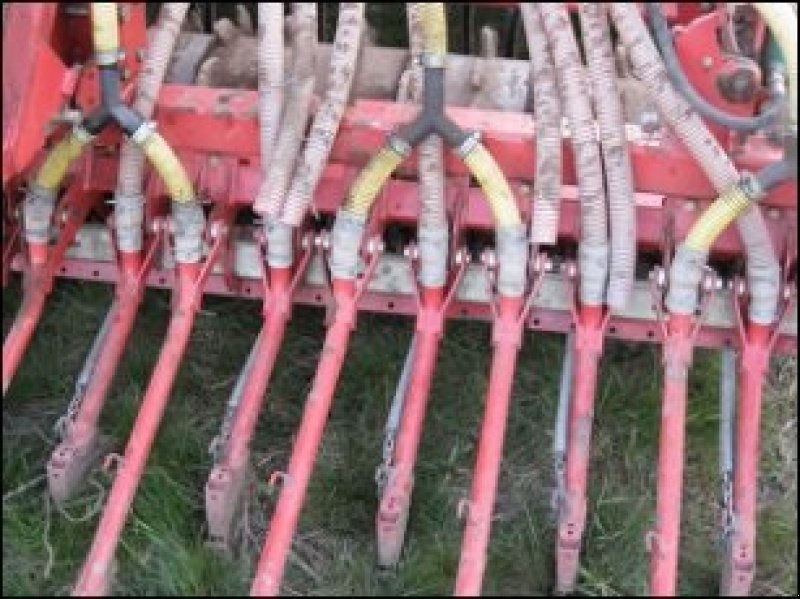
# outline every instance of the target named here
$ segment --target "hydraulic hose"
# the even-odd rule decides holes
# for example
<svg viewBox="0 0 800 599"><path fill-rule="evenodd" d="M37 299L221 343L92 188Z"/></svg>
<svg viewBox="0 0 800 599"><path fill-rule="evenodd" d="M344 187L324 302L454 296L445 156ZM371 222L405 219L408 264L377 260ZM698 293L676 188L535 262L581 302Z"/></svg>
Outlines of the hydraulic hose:
<svg viewBox="0 0 800 599"><path fill-rule="evenodd" d="M72 129L71 134L58 143L48 155L35 177L34 184L47 190L55 192L66 174L70 166L80 155L92 137L84 128L78 126Z"/></svg>
<svg viewBox="0 0 800 599"><path fill-rule="evenodd" d="M641 80L664 118L698 163L718 193L738 195L731 190L740 183L741 178L735 166L697 114L671 84L658 52L636 7L623 3L613 3L610 7L611 15L622 42L627 48L634 75ZM736 222L747 252L747 275L750 291L749 318L751 322L768 325L775 320L780 283L780 272L772 242L760 211L751 202ZM698 287L708 255L708 250L691 248L684 243L679 246L671 265L666 303L670 312L678 314L693 314L697 306ZM724 204L734 209L742 205L739 201L728 201Z"/></svg>
<svg viewBox="0 0 800 599"><path fill-rule="evenodd" d="M331 151L350 93L356 70L356 66L364 25L364 3L341 3L330 63L328 85L325 97L315 116L303 153L292 180L283 208L282 222L294 226L299 226L313 198L313 195Z"/></svg>
<svg viewBox="0 0 800 599"><path fill-rule="evenodd" d="M493 157L479 141L473 148L461 157L481 187L493 213L495 221L498 227L503 228L517 227L522 225L516 202L506 179Z"/></svg>
<svg viewBox="0 0 800 599"><path fill-rule="evenodd" d="M537 5L553 56L562 103L569 122L581 208L581 237L579 249L580 300L582 304L595 306L604 304L606 290L609 254L605 197L601 157L595 130L590 94L569 15L563 3L545 3Z"/></svg>
<svg viewBox="0 0 800 599"><path fill-rule="evenodd" d="M279 133L266 180L262 184L254 203L254 210L265 215L269 219L278 217L283 206L296 160L302 144L314 89L315 77L315 64L317 37L317 7L315 3L293 3L293 61L289 95L286 99Z"/></svg>
<svg viewBox="0 0 800 599"><path fill-rule="evenodd" d="M71 165L81 154L88 143L93 139L94 135L82 126L76 125L70 134L59 142L50 152L31 183L23 203L23 223L25 239L29 242L43 244L49 241L50 225L59 187Z"/></svg>
<svg viewBox="0 0 800 599"><path fill-rule="evenodd" d="M561 110L556 79L555 67L538 11L532 3L521 3L520 7L531 63L531 81L533 88L536 154L536 163L532 217L530 239L533 244L555 244L557 240L559 213L561 198L562 156Z"/></svg>
<svg viewBox="0 0 800 599"><path fill-rule="evenodd" d="M587 67L598 124L608 198L610 227L610 264L606 300L611 309L622 309L627 305L633 288L636 258L636 224L633 177L613 51L605 8L601 3L580 3L580 22L586 56Z"/></svg>
<svg viewBox="0 0 800 599"><path fill-rule="evenodd" d="M420 22L423 35L423 52L421 61L425 68L424 106L414 121L401 127L387 139L387 143L372 159L359 175L349 193L344 206L337 216L332 233L331 275L335 278L352 278L357 274L358 248L368 214L380 190L392 173L413 148L430 135L437 134L457 152L480 185L493 212L497 226L498 290L503 296L518 297L524 292L527 251L525 232L514 197L499 167L475 135L468 134L444 115L444 59L446 55L446 30L443 4L437 3L420 6Z"/></svg>
<svg viewBox="0 0 800 599"><path fill-rule="evenodd" d="M444 3L420 3L419 12L420 23L422 31L423 54L429 62L423 66L443 66L447 53L447 33Z"/></svg>
<svg viewBox="0 0 800 599"><path fill-rule="evenodd" d="M133 106L134 110L145 119L152 119L156 101L183 22L189 7L189 3L164 3L160 9L158 21L154 26L137 84L137 93ZM140 147L126 138L121 145L117 186L115 194L114 221L116 229L118 246L122 252L136 252L141 250L143 233L142 229L144 200L143 183L145 157Z"/></svg>
<svg viewBox="0 0 800 599"><path fill-rule="evenodd" d="M667 73L672 83L691 105L695 109L704 117L729 129L737 131L750 133L770 126L778 120L782 111L782 101L776 101L770 102L764 112L757 116L751 117L738 116L729 114L712 105L699 94L684 73L674 47L670 30L659 3L649 2L647 6L648 16L652 25L654 38L663 58Z"/></svg>
<svg viewBox="0 0 800 599"><path fill-rule="evenodd" d="M101 65L115 65L119 57L119 36L117 3L90 3L93 42L96 64Z"/></svg>
<svg viewBox="0 0 800 599"><path fill-rule="evenodd" d="M162 136L155 131L155 125L145 120L138 111L127 106L121 102L119 76L117 65L119 59L117 9L115 3L91 4L92 28L96 62L99 66L102 103L102 111L99 118L90 117L94 123L104 126L112 119L134 143L141 147L142 152L162 179L172 199L172 213L174 226L175 252L176 261L180 263L198 263L202 256L202 234L205 219L202 208L196 197L192 184L180 161ZM157 69L165 69L168 58L154 53L152 59L153 70L144 73L146 87L151 87L164 76ZM145 108L151 107L156 95L149 97L145 96L140 99ZM164 35L169 38L176 27L173 22L172 30Z"/></svg>

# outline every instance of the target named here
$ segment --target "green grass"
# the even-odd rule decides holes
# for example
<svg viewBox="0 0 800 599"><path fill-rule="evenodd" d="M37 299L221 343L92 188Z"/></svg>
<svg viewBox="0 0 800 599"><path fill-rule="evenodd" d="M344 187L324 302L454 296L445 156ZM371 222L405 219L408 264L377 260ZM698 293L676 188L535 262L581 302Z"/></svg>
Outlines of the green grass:
<svg viewBox="0 0 800 599"><path fill-rule="evenodd" d="M377 501L373 476L380 457L383 425L413 329L409 318L362 314L344 367L282 588L285 594L450 594L457 568L462 528L455 506L469 491L490 356L488 324L476 322L450 322L441 349L421 448L406 546L398 573L388 577L373 568L373 522ZM206 448L218 429L228 395L258 330L261 316L259 302L208 297L200 315L117 553L116 594L246 594L275 499L263 484L270 471L285 467L324 335L321 310L297 307L277 364L253 448L257 477L247 514L252 537L235 559L220 556L204 546L204 483L212 462ZM609 341L598 386L591 466L589 507L579 592L588 595L638 594L645 590L648 563L643 540L653 518L660 393L660 354L656 347ZM551 446L564 337L546 334L527 334L519 361L483 591L487 594L547 594L553 585L554 523L550 506L552 482ZM59 282L3 407L3 486L5 494L41 474L55 440L52 425L66 406L78 371L111 300L112 289L102 284ZM775 360L764 409L756 594L797 594L796 360ZM698 350L691 378L679 591L683 594L716 594L720 561L717 539L717 355ZM52 509L48 524L43 480L3 504L3 595L68 594L92 539L98 516L72 522ZM116 451L122 451L161 343L169 317L169 294L150 290L107 401L101 424ZM110 488L110 477L97 470L94 481L66 508L72 517L81 516ZM21 298L18 279L3 294L3 325L6 333ZM49 568L47 542L53 549Z"/></svg>

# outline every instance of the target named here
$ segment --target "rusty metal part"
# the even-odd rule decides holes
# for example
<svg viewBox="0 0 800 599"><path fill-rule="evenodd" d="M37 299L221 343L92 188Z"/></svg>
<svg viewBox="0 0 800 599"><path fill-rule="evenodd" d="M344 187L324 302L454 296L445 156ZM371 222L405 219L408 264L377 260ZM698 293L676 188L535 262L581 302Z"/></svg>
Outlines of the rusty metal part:
<svg viewBox="0 0 800 599"><path fill-rule="evenodd" d="M528 87L529 67L527 61L501 58L488 58L449 54L445 78L448 105L461 106L475 105L489 110L524 111L530 100ZM197 84L217 88L257 89L257 39L237 31L230 43L220 44L209 52L198 72ZM351 98L395 99L402 75L410 61L410 53L403 49L373 46L368 43L363 48L354 80ZM319 42L316 55L315 96L324 95L333 44ZM472 81L475 72L492 73L476 87ZM292 49L289 45L285 49L287 79L292 59ZM183 38L202 34L184 33ZM493 95L489 90L489 86L499 92Z"/></svg>

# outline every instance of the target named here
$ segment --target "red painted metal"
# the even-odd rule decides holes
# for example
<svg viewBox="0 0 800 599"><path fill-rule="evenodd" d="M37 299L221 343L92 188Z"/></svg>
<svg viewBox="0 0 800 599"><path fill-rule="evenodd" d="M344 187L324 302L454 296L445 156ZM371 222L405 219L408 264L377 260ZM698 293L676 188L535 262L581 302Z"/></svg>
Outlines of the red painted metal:
<svg viewBox="0 0 800 599"><path fill-rule="evenodd" d="M144 260L139 253L121 252L119 256L119 282L111 309L113 316L110 328L103 340L96 364L84 392L79 411L67 425L65 438L53 452L47 465L48 484L52 496L60 502L69 498L83 482L88 471L92 464L99 441L98 421L108 391L134 325L145 290L145 279L153 264L157 250L162 247L162 230L150 242L144 253Z"/></svg>
<svg viewBox="0 0 800 599"><path fill-rule="evenodd" d="M673 314L669 316L664 344L664 375L657 485L656 527L650 534L650 594L658 596L674 596L676 591L681 508L688 374L691 363L694 343L693 334L695 324L693 316Z"/></svg>
<svg viewBox="0 0 800 599"><path fill-rule="evenodd" d="M300 279L304 276L314 247L308 242L307 248L294 269L290 268L274 268L269 271L269 285L264 284L264 323L256 343L255 355L251 369L245 381L240 402L230 429L230 438L226 442L224 457L213 469L209 476L205 489L207 519L211 541L224 548L229 547L234 515L239 505L250 457L249 445L254 433L266 390L283 338L287 324L291 316L292 297Z"/></svg>
<svg viewBox="0 0 800 599"><path fill-rule="evenodd" d="M227 156L234 156L258 165L257 93L253 91L203 88L168 84L162 87L156 110L160 130L169 143L182 153L203 155L204 160L218 163ZM629 142L633 170L636 174L636 188L641 192L687 198L711 200L718 195L688 151L674 136L665 131L662 135ZM533 117L528 114L449 107L448 116L465 129L479 131L486 146L493 154L504 173L510 180L531 181L532 175L531 164L535 164ZM418 110L411 105L375 100L358 100L345 113L331 153L331 161L361 167L385 144L386 136L398 126L412 119ZM763 136L752 136L735 152L734 161L739 168L755 172L761 167L781 158L782 149L769 143ZM767 205L795 207L795 184L786 184L774 190L764 201ZM444 163L448 175L468 175L465 165L449 152ZM569 185L575 184L574 165L570 149L565 144L564 161L564 182ZM416 150L399 167L398 174L415 174Z"/></svg>
<svg viewBox="0 0 800 599"><path fill-rule="evenodd" d="M250 591L251 596L273 596L278 594L286 561L304 501L306 491L332 402L335 389L347 350L351 333L356 324L358 288L353 281L334 279L332 283L334 306L333 317L327 332L314 380L306 404L301 424L296 436L287 472L281 474L281 489L280 496L270 523L269 531L260 557Z"/></svg>
<svg viewBox="0 0 800 599"><path fill-rule="evenodd" d="M733 490L734 512L734 530L727 547L720 594L731 596L744 596L748 594L755 572L756 528L756 503L758 487L757 475L760 452L759 444L763 385L769 365L772 332L769 327L750 323L744 340L740 361L739 400L737 404Z"/></svg>
<svg viewBox="0 0 800 599"><path fill-rule="evenodd" d="M612 315L606 335L611 338L647 343L661 343L657 321L631 319ZM417 307L413 296L365 291L359 299L358 308L362 311L415 316ZM58 274L65 278L91 280L114 283L119 279L114 263L68 259L64 261ZM569 330L573 321L569 311L555 310L533 306L526 324L529 329L558 333L564 333ZM237 292L229 288L221 275L211 274L208 279L204 290L206 294L257 299L263 296L258 284L243 284ZM695 341L695 347L718 348L735 343L736 333L731 329L701 325ZM454 300L447 312L447 318L491 320L490 308L485 304ZM303 285L298 288L293 300L297 304L322 307L325 303L324 297L325 289L315 285ZM172 270L152 270L148 276L147 285L152 288L167 289L172 287L174 275ZM796 336L783 334L779 335L773 351L775 355L797 355ZM21 268L18 260L12 265L16 271Z"/></svg>
<svg viewBox="0 0 800 599"><path fill-rule="evenodd" d="M177 276L172 317L152 376L133 427L90 550L73 591L73 595L86 596L106 594L110 591L113 557L162 417L170 396L170 392L188 344L195 316L200 307L204 282L214 264L220 259L235 212L231 206L221 206L217 221L213 217L209 230L218 230L210 252L204 263L176 264Z"/></svg>
<svg viewBox="0 0 800 599"><path fill-rule="evenodd" d="M558 593L570 593L573 589L577 578L579 557L586 516L586 495L595 395L599 361L602 354L604 337L609 320L609 312L598 306L581 306L574 316L576 325L575 334L573 389L574 393L570 403L565 470L565 494L560 511L556 545L557 572L556 587Z"/></svg>
<svg viewBox="0 0 800 599"><path fill-rule="evenodd" d="M490 533L492 516L501 464L505 431L513 386L517 356L522 344L525 318L524 298L501 297L498 302L492 337L493 354L485 409L472 485L466 511L466 521L457 576L454 591L455 596L475 596L480 594Z"/></svg>
<svg viewBox="0 0 800 599"><path fill-rule="evenodd" d="M28 265L23 282L23 299L15 320L4 341L2 358L3 366L3 397L6 392L32 338L43 311L47 297L51 292L56 271L60 268L66 252L86 218L95 198L92 194L81 193L77 187L73 186L68 191L62 204L63 208L54 210L57 219L62 221L57 243L51 248L44 244L28 244Z"/></svg>
<svg viewBox="0 0 800 599"><path fill-rule="evenodd" d="M387 567L395 565L399 558L405 535L414 481L413 473L423 426L430 388L436 365L440 340L443 332L446 313L465 271L467 261L463 259L447 288L421 287L416 295L417 315L415 330L414 352L411 369L403 403L403 408L385 487L383 491L375 521L378 564Z"/></svg>

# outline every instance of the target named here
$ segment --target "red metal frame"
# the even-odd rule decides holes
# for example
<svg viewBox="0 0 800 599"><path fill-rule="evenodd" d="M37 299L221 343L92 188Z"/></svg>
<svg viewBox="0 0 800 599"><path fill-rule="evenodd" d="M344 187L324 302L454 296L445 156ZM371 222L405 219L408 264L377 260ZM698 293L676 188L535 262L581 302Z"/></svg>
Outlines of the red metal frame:
<svg viewBox="0 0 800 599"><path fill-rule="evenodd" d="M278 594L286 561L304 501L306 491L331 406L335 389L348 347L350 336L356 324L358 298L365 288L377 263L379 251L371 254L364 276L356 281L341 279L332 279L332 303L328 318L329 324L317 370L296 437L287 471L273 474L272 483L280 477L281 491L252 583L250 594L258 596L273 596Z"/></svg>
<svg viewBox="0 0 800 599"><path fill-rule="evenodd" d="M179 263L176 268L177 278L173 301L173 312L163 345L131 432L124 456L120 459L120 463L89 553L73 592L76 595L89 596L109 593L111 580L111 566L116 547L153 443L184 353L188 344L195 317L200 308L205 280L216 262L221 258L227 243L230 227L235 217L235 208L231 205L218 205L208 228L213 243L209 254L204 263Z"/></svg>
<svg viewBox="0 0 800 599"><path fill-rule="evenodd" d="M260 409L291 313L293 295L308 266L314 247L309 236L305 240L306 248L294 268L275 268L264 274L263 282L264 300L264 323L257 339L252 367L245 381L240 402L230 430L230 438L225 440L224 457L213 469L206 484L206 511L209 528L209 537L216 544L228 549L230 543L234 516L239 505L250 457L249 444L255 430Z"/></svg>
<svg viewBox="0 0 800 599"><path fill-rule="evenodd" d="M413 473L422 432L431 384L435 370L440 342L444 329L446 314L467 266L466 252L462 251L454 274L446 287L418 287L415 294L417 309L412 365L403 403L402 413L386 480L375 521L378 564L387 568L396 565L400 555L405 535L414 481Z"/></svg>
<svg viewBox="0 0 800 599"><path fill-rule="evenodd" d="M61 231L55 246L20 244L19 183L43 157L42 147L65 130L49 122L72 98L85 112L98 104L97 70L74 67L90 56L88 19L66 17L57 5L10 6L3 41L3 185L4 191L3 286L11 268L23 272L24 302L3 347L3 395L31 339L56 275L117 282L112 326L105 338L80 409L68 425L67 436L47 464L51 493L64 500L82 479L96 441L99 413L138 312L145 286L174 288L171 324L75 593L81 595L108 591L109 567L204 293L264 298L264 323L222 461L214 467L206 487L206 505L211 534L226 540L249 462L249 445L293 302L332 307L323 353L296 440L279 499L251 591L255 594L277 594L285 563L358 309L416 315L417 346L389 479L376 518L379 553L395 563L404 539L417 452L444 319L450 317L492 319L494 352L484 415L455 591L458 595L479 593L484 569L516 359L525 328L563 332L576 327L575 383L569 416L565 488L556 543L558 591L567 592L574 586L586 513L586 487L597 369L605 336L664 344L664 387L658 476L657 525L651 536L651 593L674 594L676 587L688 371L694 346L720 347L738 342L742 350L733 503L736 527L728 545L721 587L727 594L748 592L755 564L755 499L762 387L770 353L796 353L796 337L746 322L737 303L738 330L702 326L700 318L669 315L666 321L636 321L611 315L601 307L571 306L571 311L537 308L527 299L500 298L496 305L461 302L453 296L466 264L460 264L448 289L423 289L407 296L366 291L371 269L357 282L334 280L331 288L301 285L312 244L292 268L265 271L262 284L237 281L232 275L229 230L237 209L249 207L261 181L256 91L164 85L155 112L161 133L176 150L198 190L216 206L218 233L204 265L182 265L167 271L155 267L154 256L170 238L161 225L166 191L155 175L146 180L147 226L155 232L143 254L117 255L115 263L66 260L64 254L90 212L116 186L118 130L105 130L75 167L61 207L55 213ZM683 145L667 132L629 142L636 187L637 248L660 251L667 260L675 240L682 239L717 193ZM347 110L314 201L316 212L334 215L358 171L385 142L387 134L416 115L417 107L390 102L361 100ZM464 128L478 131L509 180L524 219L529 218L535 144L531 115L449 107L447 114ZM712 103L734 113L752 114L759 99L732 105L717 91L715 78L732 65L715 38L721 12L702 15L699 6L665 2L666 18L685 25L675 45L690 78ZM388 224L417 224L418 184L401 178L416 175L417 154L413 151L383 191L373 211L367 236L380 235ZM446 161L448 212L456 216L458 232L492 230L495 223L481 191L471 187L463 162L448 154ZM146 37L144 3L122 3L120 36L126 52L122 65L124 98L132 94ZM796 183L777 187L763 202L775 248L789 251L797 232ZM758 135L742 140L712 127L739 168L754 171L781 158L782 150ZM564 192L558 236L563 248L579 240L579 210L572 153L564 144ZM745 251L733 227L721 235L711 250L713 259L739 257ZM711 58L711 76L697 58L701 55ZM224 262L223 275L210 274L212 265ZM377 266L377 254L370 255L369 269Z"/></svg>

